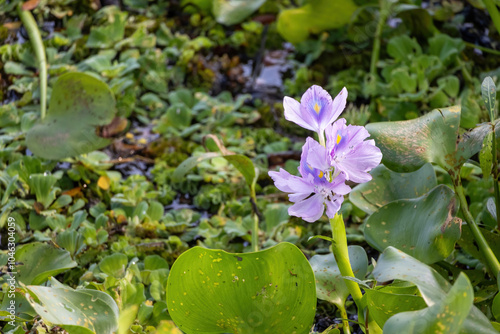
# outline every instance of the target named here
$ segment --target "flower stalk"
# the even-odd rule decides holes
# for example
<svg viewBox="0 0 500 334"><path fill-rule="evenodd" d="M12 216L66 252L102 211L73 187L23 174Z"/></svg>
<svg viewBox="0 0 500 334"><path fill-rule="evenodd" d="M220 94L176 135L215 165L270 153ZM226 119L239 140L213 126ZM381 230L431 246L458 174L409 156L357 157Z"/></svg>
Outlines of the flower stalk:
<svg viewBox="0 0 500 334"><path fill-rule="evenodd" d="M21 2L18 7L18 14L27 32L38 62L39 71L40 89L40 103L41 111L40 118L43 120L45 117L46 112L47 88L47 64L43 42L36 22L33 16L29 10L24 10Z"/></svg>
<svg viewBox="0 0 500 334"><path fill-rule="evenodd" d="M339 268L341 274L345 277L355 277L349 259L345 226L342 215L336 214L334 218L329 219L332 231L332 237L334 242L332 246L333 253ZM364 318L363 314L364 308L362 301L363 296L359 286L355 281L345 279L344 281L358 309L358 319L363 326L364 324Z"/></svg>

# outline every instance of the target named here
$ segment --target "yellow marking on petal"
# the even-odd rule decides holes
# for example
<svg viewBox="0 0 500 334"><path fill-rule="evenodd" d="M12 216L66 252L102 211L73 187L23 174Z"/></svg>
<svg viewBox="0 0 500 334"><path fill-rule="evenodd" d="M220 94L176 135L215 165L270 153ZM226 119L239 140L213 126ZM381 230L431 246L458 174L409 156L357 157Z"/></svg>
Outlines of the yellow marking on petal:
<svg viewBox="0 0 500 334"><path fill-rule="evenodd" d="M320 171L318 176L320 177L318 178L322 178L324 175L323 171Z"/></svg>
<svg viewBox="0 0 500 334"><path fill-rule="evenodd" d="M339 144L340 140L341 142L342 137L339 135L337 135L336 144Z"/></svg>
<svg viewBox="0 0 500 334"><path fill-rule="evenodd" d="M321 109L319 105L317 104L319 103L315 103L314 107L313 107L317 114L318 112L318 115Z"/></svg>

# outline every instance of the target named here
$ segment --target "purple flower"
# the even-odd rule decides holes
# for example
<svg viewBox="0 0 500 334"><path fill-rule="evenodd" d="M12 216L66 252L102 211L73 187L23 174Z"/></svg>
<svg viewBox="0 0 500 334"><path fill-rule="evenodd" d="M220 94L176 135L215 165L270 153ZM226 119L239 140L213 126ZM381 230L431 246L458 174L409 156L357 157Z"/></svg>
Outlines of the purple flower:
<svg viewBox="0 0 500 334"><path fill-rule="evenodd" d="M300 103L294 99L289 97L284 97L284 115L286 119L295 123L304 128L317 132L321 137L326 127L336 120L346 106L347 92L345 86L333 101L329 93L319 86L313 85L303 94Z"/></svg>
<svg viewBox="0 0 500 334"><path fill-rule="evenodd" d="M311 149L307 163L314 168L322 170L326 172L333 172L334 176L340 173L345 173L346 179L358 183L366 182L372 179L371 175L368 172L379 164L382 158L382 154L379 148L375 146L374 140L364 140L370 136L366 129L362 126L346 125L346 119L339 119L332 125L326 128L326 148L315 142L311 142Z"/></svg>
<svg viewBox="0 0 500 334"><path fill-rule="evenodd" d="M333 218L340 208L344 195L350 192L351 188L345 184L345 177L342 173L330 182L328 174L316 168L312 168L308 163L308 155L312 153L310 149L313 144L320 145L311 138L307 138L306 142L302 149L301 161L298 169L301 177L295 176L282 169L277 172L269 172L269 174L274 181L277 188L282 191L289 193L289 201L296 203L290 207L288 211L290 215L300 217L306 221L313 222L317 220L322 216L326 206L326 213L329 218Z"/></svg>

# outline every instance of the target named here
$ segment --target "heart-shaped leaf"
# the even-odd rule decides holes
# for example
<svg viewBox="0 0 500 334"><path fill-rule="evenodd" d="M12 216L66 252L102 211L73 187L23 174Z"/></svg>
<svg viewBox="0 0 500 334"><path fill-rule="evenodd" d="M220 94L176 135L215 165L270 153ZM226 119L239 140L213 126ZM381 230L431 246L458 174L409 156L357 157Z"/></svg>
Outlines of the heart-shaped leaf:
<svg viewBox="0 0 500 334"><path fill-rule="evenodd" d="M53 287L35 286L32 285L27 287L29 292L28 299L31 305L39 315L46 323L56 325L66 330L70 333L87 333L112 334L118 329L118 307L112 297L106 293L100 291L88 289L79 289L75 290L70 287L51 280Z"/></svg>
<svg viewBox="0 0 500 334"><path fill-rule="evenodd" d="M18 272L17 279L24 284L40 284L46 281L50 276L54 276L78 265L76 262L72 260L68 251L43 243L35 242L19 246L16 251L16 261L20 263L16 266Z"/></svg>
<svg viewBox="0 0 500 334"><path fill-rule="evenodd" d="M373 273L374 278L379 282L385 282L397 279L411 282L417 286L425 302L429 306L446 302L447 295L451 288L450 283L440 275L437 271L407 254L393 247L388 247L379 258ZM472 333L490 334L497 333L494 329L486 316L476 307L472 306L459 333L463 334Z"/></svg>
<svg viewBox="0 0 500 334"><path fill-rule="evenodd" d="M456 150L456 143L460 121L460 107L455 106L449 108L437 109L416 119L404 121L369 123L366 127L383 154L382 162L389 168L396 171L403 172L409 172L417 170L426 163L431 162L435 163L448 170L457 165Z"/></svg>
<svg viewBox="0 0 500 334"><path fill-rule="evenodd" d="M473 304L474 292L471 283L465 274L461 273L453 286L442 301L436 303L427 308L417 311L399 313L388 320L383 327L384 333L389 334L410 333L408 334L427 333L439 333L444 334L460 332Z"/></svg>
<svg viewBox="0 0 500 334"><path fill-rule="evenodd" d="M461 231L459 219L453 218L456 212L454 192L448 187L444 185L439 185L425 195L415 199L399 200L391 202L378 210L367 219L364 232L367 242L377 250L382 251L390 245L404 251L425 263L432 263L442 260L450 254L459 238Z"/></svg>
<svg viewBox="0 0 500 334"><path fill-rule="evenodd" d="M371 171L372 180L368 182L357 185L349 194L349 198L352 203L370 215L381 207L395 200L415 198L423 195L435 187L437 183L435 173L433 168L429 163L416 171L411 173L399 173L391 171L383 165L380 165Z"/></svg>
<svg viewBox="0 0 500 334"><path fill-rule="evenodd" d="M223 333L263 333L267 331L278 334L288 334L294 332L298 334L308 334L315 314L316 300L316 290L314 280L314 274L308 261L297 247L289 243L281 243L273 247L259 252L231 254L220 250L211 250L199 247L195 247L182 254L173 265L168 281L167 292L167 302L169 314L180 329L188 334Z"/></svg>
<svg viewBox="0 0 500 334"><path fill-rule="evenodd" d="M315 255L310 259L310 263L315 274L316 282L316 290L318 299L329 301L339 307L344 307L345 300L349 295L349 291L339 270L338 265L332 253L325 255ZM349 258L355 277L359 279L364 279L368 269L368 259L365 250L359 246L349 246L348 248Z"/></svg>
<svg viewBox="0 0 500 334"><path fill-rule="evenodd" d="M90 152L104 147L110 143L109 139L98 136L99 127L110 124L115 116L115 102L113 94L107 84L90 75L82 73L68 73L59 77L53 87L46 118L38 122L27 134L26 141L28 148L36 155L48 159L58 160L68 157Z"/></svg>

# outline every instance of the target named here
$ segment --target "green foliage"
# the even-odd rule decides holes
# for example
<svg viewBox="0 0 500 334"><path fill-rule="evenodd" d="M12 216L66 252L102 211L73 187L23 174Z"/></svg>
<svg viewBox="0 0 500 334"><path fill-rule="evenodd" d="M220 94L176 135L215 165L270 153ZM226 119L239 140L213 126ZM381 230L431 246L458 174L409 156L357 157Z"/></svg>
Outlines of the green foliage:
<svg viewBox="0 0 500 334"><path fill-rule="evenodd" d="M91 76L81 73L69 73L60 77L53 88L48 110L47 117L32 128L27 135L27 144L31 151L41 157L55 160L90 152L108 145L110 141L95 134L99 126L108 125L113 120L115 111L114 106L115 101L111 92L106 84Z"/></svg>
<svg viewBox="0 0 500 334"><path fill-rule="evenodd" d="M69 252L43 243L38 243L34 242L17 248L16 253L16 260L23 264L17 266L18 274L17 279L25 285L35 285L43 283L50 277L66 271L77 266L77 263L71 259Z"/></svg>
<svg viewBox="0 0 500 334"><path fill-rule="evenodd" d="M408 281L416 285L428 307L420 311L415 311L411 313L399 313L402 315L389 319L384 326L384 331L389 328L395 331L402 325L407 326L416 332L430 328L440 328L440 332L446 333L446 326L454 326L459 333L468 333L472 331L478 331L482 333L492 333L496 332L486 317L479 309L472 305L472 291L469 280L463 273L453 287L437 271L406 254L392 247L388 247L381 256L373 273L376 280L380 282L396 279ZM436 316L444 310L443 319L446 323L441 323L441 317ZM456 303L456 299L465 299L466 303Z"/></svg>
<svg viewBox="0 0 500 334"><path fill-rule="evenodd" d="M366 183L360 184L353 189L349 195L350 201L365 212L371 214L387 204L395 200L415 198L423 195L428 192L437 185L436 177L434 170L430 164L426 164L415 172L407 173L397 173L392 171L381 165L373 169L371 173L373 179Z"/></svg>
<svg viewBox="0 0 500 334"><path fill-rule="evenodd" d="M318 299L326 300L334 304L338 307L343 307L346 300L349 295L349 291L341 274L333 254L328 254L326 255L315 255L310 260L311 266L315 274L316 284L316 291ZM359 246L349 246L349 260L356 278L361 280L364 279L368 269L368 259L365 250Z"/></svg>
<svg viewBox="0 0 500 334"><path fill-rule="evenodd" d="M52 279L50 287L37 286L33 285L27 287L29 294L28 299L31 305L41 318L47 323L57 325L71 333L98 333L109 334L114 333L117 328L118 310L116 303L109 295L103 292L89 289L81 289L75 290Z"/></svg>
<svg viewBox="0 0 500 334"><path fill-rule="evenodd" d="M307 334L315 312L316 299L313 273L309 264L298 248L289 243L282 243L277 246L260 252L233 254L218 250L210 250L196 247L183 254L174 264L168 281L167 302L170 315L179 327L188 333L235 333L269 329L276 333L287 333L294 331ZM283 317L284 312L290 316ZM198 263L193 268L192 263ZM186 317L186 311L190 316Z"/></svg>
<svg viewBox="0 0 500 334"><path fill-rule="evenodd" d="M318 33L323 30L338 28L342 27L349 22L351 16L357 8L354 2L350 0L341 3L337 2L333 2L326 0L313 0L302 7L294 9L288 9L281 12L278 18L277 28L280 34L288 41L294 43L298 43L307 39L310 33Z"/></svg>
<svg viewBox="0 0 500 334"><path fill-rule="evenodd" d="M236 24L241 22L250 15L254 12L260 7L261 7L265 0L257 0L249 2L243 2L236 0L213 0L212 6L212 10L217 22L227 25L231 25Z"/></svg>
<svg viewBox="0 0 500 334"><path fill-rule="evenodd" d="M404 199L393 201L377 210L367 219L364 232L367 242L377 250L382 251L390 245L406 252L424 263L433 263L445 259L450 254L459 238L461 232L460 219L453 219L456 213L454 193L448 186L439 185L424 195L414 199Z"/></svg>
<svg viewBox="0 0 500 334"><path fill-rule="evenodd" d="M239 1L199 0L166 1L124 0L121 8L89 2L55 0L32 9L42 34L47 58L49 113L44 121L39 121L40 75L33 48L18 34L17 0L0 4L0 12L8 22L0 28L0 100L0 234L7 235L8 218L14 218L18 278L15 327L7 323L9 299L0 294L0 317L4 333L91 332L63 317L70 310L35 296L54 290L58 300L95 324L82 306L68 304L66 297L92 299L79 293L97 292L120 316L99 317L94 332L141 333L180 333L168 311L167 279L181 254L196 245L248 255L256 212L260 213L258 244L265 248L291 241L316 265L327 259L327 266L316 272L318 297L343 304L347 293L332 256L328 256L330 231L324 218L313 225L288 216L289 200L275 189L266 171L282 168L296 175L301 146L308 133L283 119L282 95L298 97L312 84L324 85L333 96L345 86L349 90L348 106L341 116L351 124L368 125L377 144L383 149L385 165L372 170L373 181L355 187L340 209L346 219L347 239L359 256L351 259L363 289L370 333L442 330L437 325L438 316L451 309L457 317L442 317L458 328L469 303L454 302L457 294L474 290L473 320L466 318L461 331L480 333L492 332L489 322L499 317L498 284L484 272L486 261L462 215L453 206L450 174L461 176L470 211L494 254L500 258L494 191L493 127L497 115L495 85L499 64L493 49L498 38L492 34L478 41L471 40L470 11L481 16L482 7L474 2L442 2L427 8L399 1L371 1L337 2L319 0ZM312 333L339 333L341 312L320 301ZM391 19L381 25L380 54L374 77L369 71L378 20L389 7ZM372 259L387 247L384 239L423 262L405 265L409 258L388 257L388 249L377 263ZM433 279L418 283L414 276L431 270L440 288L425 294L425 285L433 286ZM301 272L282 272L287 279L303 279ZM397 281L381 286L368 275L375 267L375 280ZM348 298L345 306L350 319L356 311ZM487 33L473 23L473 38ZM6 264L8 252L0 251L0 267ZM364 246L372 263L366 268L366 255L358 245ZM3 292L8 287L5 274L0 280ZM383 279L379 272L399 271ZM46 279L55 275L65 286ZM463 220L458 244L458 218ZM460 105L461 112L452 112L451 105ZM307 326L309 331L313 312L311 306ZM283 43L283 38L294 43L294 49ZM188 264L196 272L198 259ZM277 268L284 256L272 260ZM208 135L217 135L220 146ZM36 311L24 296L38 306ZM461 271L471 279L468 285Z"/></svg>

